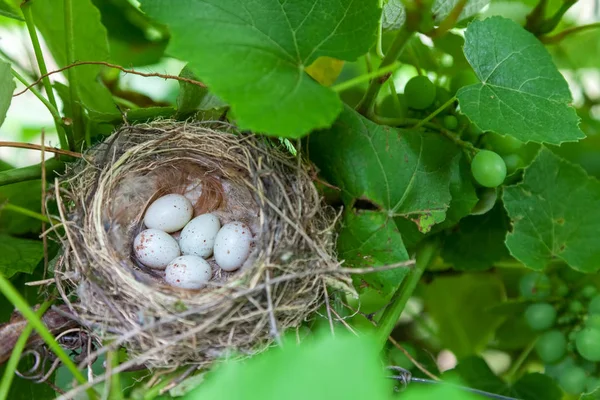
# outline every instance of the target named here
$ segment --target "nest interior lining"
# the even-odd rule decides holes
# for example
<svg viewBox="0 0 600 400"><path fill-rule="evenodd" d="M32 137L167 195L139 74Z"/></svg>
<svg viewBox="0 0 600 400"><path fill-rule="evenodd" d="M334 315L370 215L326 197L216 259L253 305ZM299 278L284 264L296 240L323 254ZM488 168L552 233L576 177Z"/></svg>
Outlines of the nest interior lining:
<svg viewBox="0 0 600 400"><path fill-rule="evenodd" d="M303 162L273 146L265 138L233 132L231 127L168 121L124 127L110 139L90 151L87 161L74 168L62 182L61 206L69 210L64 223L67 233L63 239L65 252L55 271L57 283L65 301L80 320L90 327L99 340L112 339L128 348L131 361L155 367L169 367L187 364L207 365L228 354L251 355L268 347L282 330L299 325L324 302L324 279L332 280L332 271L339 267L334 254L333 215L321 202ZM239 271L219 275L204 289L189 291L165 286L157 275L139 265L131 256L131 245L134 235L141 230L144 210L152 200L165 193L187 193L199 182L202 186L202 195L195 205L195 214L217 210L222 221L239 220L249 224L254 236L253 250L249 259ZM334 278L345 284L349 281L342 273ZM79 279L60 279L73 276Z"/></svg>

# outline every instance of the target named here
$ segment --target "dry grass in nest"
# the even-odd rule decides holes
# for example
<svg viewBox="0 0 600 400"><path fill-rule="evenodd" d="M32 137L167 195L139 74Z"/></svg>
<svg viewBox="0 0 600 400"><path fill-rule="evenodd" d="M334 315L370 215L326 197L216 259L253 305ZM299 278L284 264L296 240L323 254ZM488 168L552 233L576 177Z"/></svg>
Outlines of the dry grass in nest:
<svg viewBox="0 0 600 400"><path fill-rule="evenodd" d="M159 121L148 124L126 126L88 153L86 160L74 168L61 183L59 204L65 230L62 240L66 250L55 268L56 281L63 298L75 316L91 330L99 341L108 341L128 348L130 360L127 365L144 364L150 367L168 367L190 364L204 366L229 354L248 356L266 349L286 329L298 326L325 301L325 281L348 282L335 257L333 225L335 217L322 203L303 162L274 146L265 138L235 132L227 125ZM167 286L158 273L136 262L131 251L133 239L142 228L143 211L157 197L164 194L189 192L199 182L203 185L202 196L194 205L196 215L208 211L217 212L221 221L240 220L250 226L255 238L251 256L241 269L232 273L217 273L208 287L198 290L184 290Z"/></svg>

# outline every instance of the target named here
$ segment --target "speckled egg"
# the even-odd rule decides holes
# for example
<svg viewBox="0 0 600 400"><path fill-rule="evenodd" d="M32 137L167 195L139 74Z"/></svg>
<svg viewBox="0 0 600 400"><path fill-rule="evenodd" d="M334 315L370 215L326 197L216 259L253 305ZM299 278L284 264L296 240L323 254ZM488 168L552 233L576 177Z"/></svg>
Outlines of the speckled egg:
<svg viewBox="0 0 600 400"><path fill-rule="evenodd" d="M159 229L169 233L177 231L183 228L190 220L193 214L193 208L191 203L185 196L177 194L168 194L157 199L147 208L144 218L144 223L147 228L154 229Z"/></svg>
<svg viewBox="0 0 600 400"><path fill-rule="evenodd" d="M194 255L185 255L176 258L167 265L165 272L165 281L172 286L185 289L198 289L203 287L210 280L212 272L209 263L202 258Z"/></svg>
<svg viewBox="0 0 600 400"><path fill-rule="evenodd" d="M228 271L233 271L241 267L248 257L250 252L250 247L252 239L252 234L248 226L240 222L231 222L223 226L219 231L215 239L214 250L214 254L215 260L221 269Z"/></svg>
<svg viewBox="0 0 600 400"><path fill-rule="evenodd" d="M156 269L164 269L172 260L180 255L180 249L176 240L167 233L161 230L155 229L146 229L138 234L135 238L133 244L134 254L139 261L146 266Z"/></svg>
<svg viewBox="0 0 600 400"><path fill-rule="evenodd" d="M183 255L193 255L206 258L213 254L213 250L215 239L221 227L219 220L215 215L208 213L196 217L187 224L181 232L179 243Z"/></svg>

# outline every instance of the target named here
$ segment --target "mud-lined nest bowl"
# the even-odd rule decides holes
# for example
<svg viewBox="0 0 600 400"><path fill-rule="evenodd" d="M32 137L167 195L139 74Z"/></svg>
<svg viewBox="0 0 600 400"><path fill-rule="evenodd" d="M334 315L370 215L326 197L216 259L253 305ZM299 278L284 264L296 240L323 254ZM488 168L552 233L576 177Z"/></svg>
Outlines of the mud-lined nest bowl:
<svg viewBox="0 0 600 400"><path fill-rule="evenodd" d="M95 148L60 181L59 206L65 229L63 237L64 252L55 266L55 279L63 298L79 321L88 327L98 342L118 344L127 348L131 360L149 367L169 367L187 364L208 365L217 359L233 355L241 357L255 354L267 348L288 328L297 327L325 302L326 282L347 283L335 258L333 225L335 217L322 203L315 189L306 165L300 158L291 156L269 139L237 132L231 125L159 121L147 124L125 126ZM143 228L143 214L151 202L166 193L178 193L193 197L194 216L208 212L216 214L223 223L235 220L248 224L253 233L251 256L239 270L230 273L220 270L212 261L213 276L208 286L197 290L177 289L166 284L160 271L150 269L139 263L132 254L132 240Z"/></svg>

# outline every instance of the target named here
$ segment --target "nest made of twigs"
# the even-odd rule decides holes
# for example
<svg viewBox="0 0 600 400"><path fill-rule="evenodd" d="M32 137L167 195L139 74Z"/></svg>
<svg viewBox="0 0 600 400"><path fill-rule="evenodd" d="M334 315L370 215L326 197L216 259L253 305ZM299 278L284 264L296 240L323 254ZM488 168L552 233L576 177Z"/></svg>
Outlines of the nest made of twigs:
<svg viewBox="0 0 600 400"><path fill-rule="evenodd" d="M86 154L86 159L73 168L60 183L59 205L65 230L63 238L64 252L55 268L56 281L63 298L80 322L88 326L99 341L109 340L126 348L133 363L156 367L167 367L186 364L208 365L216 359L232 354L239 356L253 355L265 349L286 329L298 326L325 301L325 280L346 281L335 258L333 225L335 217L322 203L309 175L306 163L284 151L272 141L255 135L240 133L229 125L167 121L157 121L152 123L126 126ZM166 193L189 193L200 181L203 195L194 203L195 215L205 212L216 212L222 221L239 220L250 226L254 236L252 254L240 270L228 274L215 269L209 286L198 290L184 290L167 286L158 273L143 266L132 257L132 239L143 228L142 217L149 202Z"/></svg>

